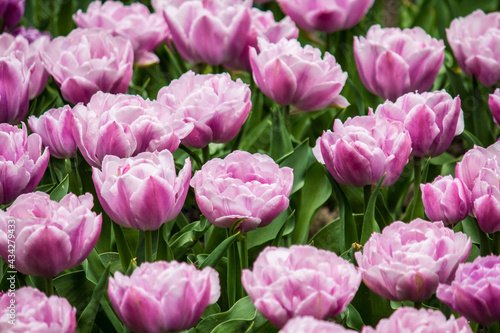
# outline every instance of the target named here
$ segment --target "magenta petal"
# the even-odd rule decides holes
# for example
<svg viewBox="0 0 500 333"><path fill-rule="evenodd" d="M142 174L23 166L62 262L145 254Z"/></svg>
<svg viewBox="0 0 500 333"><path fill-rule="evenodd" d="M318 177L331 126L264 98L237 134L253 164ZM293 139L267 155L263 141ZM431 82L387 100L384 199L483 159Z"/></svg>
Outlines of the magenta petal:
<svg viewBox="0 0 500 333"><path fill-rule="evenodd" d="M64 99L73 104L76 104L80 102L88 103L93 95L101 89L93 82L82 77L70 77L62 83L61 87L61 91Z"/></svg>
<svg viewBox="0 0 500 333"><path fill-rule="evenodd" d="M297 83L294 74L288 66L279 59L276 59L273 63L268 63L264 69L264 77L265 83L269 88L270 97L277 103L281 105L290 105L294 102L292 99L297 88Z"/></svg>
<svg viewBox="0 0 500 333"><path fill-rule="evenodd" d="M401 56L393 52L388 51L379 55L376 61L376 80L379 92L382 96L390 100L394 101L400 96L407 92L407 90L410 85L409 66Z"/></svg>

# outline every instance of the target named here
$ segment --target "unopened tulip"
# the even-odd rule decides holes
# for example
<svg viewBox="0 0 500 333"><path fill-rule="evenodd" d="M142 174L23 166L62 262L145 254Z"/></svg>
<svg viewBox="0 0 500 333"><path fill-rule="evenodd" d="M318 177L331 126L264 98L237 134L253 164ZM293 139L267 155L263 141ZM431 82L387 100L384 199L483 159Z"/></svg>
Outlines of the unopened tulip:
<svg viewBox="0 0 500 333"><path fill-rule="evenodd" d="M157 261L153 263L144 263L134 270L130 277L117 272L109 280L108 292L113 308L129 331L146 333L175 332L187 330L196 324L207 306L215 303L220 298L220 284L218 274L212 267L206 267L202 270L197 270L195 266L186 263Z"/></svg>
<svg viewBox="0 0 500 333"><path fill-rule="evenodd" d="M44 293L37 289L30 287L23 287L13 292L4 292L0 293L0 332L13 333L45 332L74 333L77 327L76 318L76 309L64 298L56 296L47 297Z"/></svg>
<svg viewBox="0 0 500 333"><path fill-rule="evenodd" d="M16 248L15 269L27 275L34 275L49 278L54 277L63 271L80 265L88 256L96 244L100 234L102 217L91 211L93 204L93 196L89 193L80 196L70 193L63 197L60 202L53 201L47 193L41 192L22 194L9 206L5 212L0 210L0 256L7 261L9 253L8 249L9 239L15 239ZM15 237L10 238L10 230L14 230ZM15 223L15 228L8 227Z"/></svg>
<svg viewBox="0 0 500 333"><path fill-rule="evenodd" d="M454 137L462 133L464 129L463 111L461 109L461 102L458 96L453 99L446 91L425 92L421 94L415 93L408 93L398 98L395 102L387 101L377 107L376 114L381 114L390 119L402 122L410 135L412 143L412 155L419 157L433 157L441 155L450 145Z"/></svg>
<svg viewBox="0 0 500 333"><path fill-rule="evenodd" d="M286 325L278 333L354 333L357 331L346 329L342 326L336 323L320 320L310 316L305 316L301 317L295 317L287 321Z"/></svg>
<svg viewBox="0 0 500 333"><path fill-rule="evenodd" d="M396 182L408 161L411 150L411 138L402 123L390 120L383 116L371 114L347 119L344 124L337 118L334 123L333 132L327 131L319 138L313 152L319 162L324 164L337 182L343 185L359 187L376 184L385 176L382 187L390 186Z"/></svg>
<svg viewBox="0 0 500 333"><path fill-rule="evenodd" d="M122 36L114 36L109 32L101 28L87 29L77 29L73 30L69 35L54 38L45 52L41 52L42 61L46 68L60 87L64 99L73 104L81 103L88 103L93 95L99 91L114 93L126 93L132 77L134 57L132 44Z"/></svg>
<svg viewBox="0 0 500 333"><path fill-rule="evenodd" d="M45 51L50 42L50 37L40 34L40 36L32 41L29 40L22 35L17 36L11 35L7 33L3 33L0 37L0 56L5 56L16 51L22 52L24 56L24 63L30 74L29 77L29 99L33 99L42 93L45 88L47 80L49 75L42 63L40 56L40 53Z"/></svg>
<svg viewBox="0 0 500 333"><path fill-rule="evenodd" d="M171 33L173 43L180 54L185 60L194 63L206 63L212 65L219 65L232 61L241 54L245 44L247 34L250 27L250 8L252 4L252 0L222 0L214 1L192 0L184 1L162 0L153 0L153 6L156 12L163 14Z"/></svg>
<svg viewBox="0 0 500 333"><path fill-rule="evenodd" d="M280 168L269 156L261 154L252 154L242 151L234 151L224 159L215 158L204 164L201 170L197 171L190 182L195 191L196 200L201 211L212 224L222 228L228 228L239 221L237 229L245 232L268 225L289 206L289 197L293 183L293 169L286 167Z"/></svg>
<svg viewBox="0 0 500 333"><path fill-rule="evenodd" d="M453 310L468 319L481 325L488 326L500 321L500 309L499 305L500 293L500 257L491 255L486 257L478 257L471 263L467 263L461 264L457 270L454 281L449 284L440 284L437 290L437 298Z"/></svg>
<svg viewBox="0 0 500 333"><path fill-rule="evenodd" d="M0 25L0 31L5 31L17 25L21 19L24 14L25 4L25 0L0 0L0 22L2 22Z"/></svg>
<svg viewBox="0 0 500 333"><path fill-rule="evenodd" d="M480 82L486 86L492 86L500 81L500 51L498 47L500 44L500 12L495 12L487 14L479 9L465 17L455 18L451 23L449 29L446 29L447 38L454 55L459 65L466 74L470 76L475 76Z"/></svg>
<svg viewBox="0 0 500 333"><path fill-rule="evenodd" d="M173 220L179 213L184 203L189 187L191 176L191 164L189 158L185 160L183 169L176 175L175 163L172 155L167 149L160 152L143 152L134 157L120 159L116 156L108 155L103 159L102 171L93 167L93 179L98 197L106 213L117 223L125 227L141 230L158 230L163 223Z"/></svg>
<svg viewBox="0 0 500 333"><path fill-rule="evenodd" d="M373 233L363 248L363 252L356 252L355 256L365 284L375 293L393 301L408 301L421 302L432 296L435 292L439 283L451 283L459 264L465 262L471 249L471 240L462 232L455 233L452 229L445 227L442 222L429 222L420 219L416 219L409 223L397 221L384 228L382 233Z"/></svg>
<svg viewBox="0 0 500 333"><path fill-rule="evenodd" d="M350 104L343 96L339 95L347 79L347 73L342 71L341 67L330 53L326 52L322 59L320 50L309 45L302 47L297 40L288 40L283 38L275 44L269 42L262 38L258 38L259 54L255 48L250 48L250 61L255 82L265 95L281 105L291 105L300 110L305 111L321 110L329 106L345 108Z"/></svg>
<svg viewBox="0 0 500 333"><path fill-rule="evenodd" d="M317 319L324 319L331 318L345 311L348 305L354 297L361 282L361 275L353 264L329 251L322 250L306 245L294 245L289 248L266 247L259 255L253 265L253 270L244 269L242 273L242 283L257 309L274 325L280 328L291 318L299 316L311 316Z"/></svg>
<svg viewBox="0 0 500 333"><path fill-rule="evenodd" d="M234 61L225 65L225 67L237 70L241 69L246 71L251 72L251 66L249 58L249 53L250 47L255 48L259 53L260 51L257 39L260 37L271 43L277 43L281 38L290 39L297 39L299 31L295 24L290 17L287 16L280 21L276 22L272 11L262 11L257 8L251 8L251 25L247 37L246 44L241 53Z"/></svg>
<svg viewBox="0 0 500 333"><path fill-rule="evenodd" d="M0 86L0 123L18 124L27 116L29 105L29 92L30 72L25 63L25 58L23 53L19 51L14 51L5 56L0 56L0 75L2 82Z"/></svg>
<svg viewBox="0 0 500 333"><path fill-rule="evenodd" d="M320 1L300 0L277 0L284 13L292 18L296 22L298 26L307 31L321 31L327 33L331 33L336 31L349 29L356 25L366 14L373 4L375 0L336 0Z"/></svg>
<svg viewBox="0 0 500 333"><path fill-rule="evenodd" d="M81 9L73 16L73 20L79 28L103 28L111 32L115 35L120 35L130 40L134 49L134 63L140 66L146 66L160 61L154 53L155 48L168 37L168 27L161 14L156 13L152 14L147 7L141 3L133 3L128 6L119 1L111 1L109 0L105 2L97 1L91 2L85 14Z"/></svg>
<svg viewBox="0 0 500 333"><path fill-rule="evenodd" d="M422 92L427 91L431 88L444 60L444 44L442 40L437 40L428 35L421 27L415 27L411 29L389 28L382 28L378 25L374 25L369 30L366 37L354 37L354 56L362 82L369 91L384 98L393 101L405 93L417 91Z"/></svg>
<svg viewBox="0 0 500 333"><path fill-rule="evenodd" d="M30 129L41 137L43 145L49 147L51 155L60 159L76 157L77 155L77 148L71 128L73 119L72 114L72 109L67 105L57 109L52 109L47 111L38 118L34 116L29 117L28 122Z"/></svg>
<svg viewBox="0 0 500 333"><path fill-rule="evenodd" d="M448 320L446 317L441 311L430 309L417 309L409 307L399 307L389 318L380 320L375 329L366 325L362 330L361 333L367 333L410 332L433 333L437 332L456 333L471 333L473 332L465 319L461 318L456 319L452 314Z"/></svg>
<svg viewBox="0 0 500 333"><path fill-rule="evenodd" d="M466 187L460 179L448 175L444 177L439 176L431 183L421 184L422 199L426 214L431 221L441 221L447 225L453 225L458 223L466 218L469 212L469 202Z"/></svg>
<svg viewBox="0 0 500 333"><path fill-rule="evenodd" d="M489 107L493 117L493 119L498 126L500 126L500 88L497 88L494 92L494 93L489 95L489 99L488 101Z"/></svg>
<svg viewBox="0 0 500 333"><path fill-rule="evenodd" d="M172 152L177 149L182 139L192 131L193 125L184 122L167 107L155 101L145 100L141 96L120 94L116 95L99 92L94 95L86 106L79 104L73 108L74 119L72 129L76 143L83 156L89 164L95 167L100 167L103 159L107 155L112 155L120 157L130 157L146 151L152 152L167 149Z"/></svg>
<svg viewBox="0 0 500 333"><path fill-rule="evenodd" d="M49 150L45 149L42 154L42 141L39 135L33 134L28 136L26 126L22 122L22 129L8 124L0 124L0 204L8 204L18 196L23 193L27 193L33 191L40 181L47 167L49 160Z"/></svg>
<svg viewBox="0 0 500 333"><path fill-rule="evenodd" d="M158 94L158 101L174 110L177 115L186 122L194 125L193 131L182 140L183 144L196 148L206 147L210 142L223 143L230 141L234 138L247 118L251 108L250 89L240 79L233 81L228 73L213 75L196 75L190 71L173 81L168 86L161 89Z"/></svg>

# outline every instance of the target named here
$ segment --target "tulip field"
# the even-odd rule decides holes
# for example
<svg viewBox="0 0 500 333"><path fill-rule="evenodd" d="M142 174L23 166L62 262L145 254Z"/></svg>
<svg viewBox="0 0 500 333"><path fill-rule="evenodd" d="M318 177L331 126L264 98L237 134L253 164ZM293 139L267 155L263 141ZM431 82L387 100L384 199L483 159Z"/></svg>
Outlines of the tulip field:
<svg viewBox="0 0 500 333"><path fill-rule="evenodd" d="M364 333L500 333L500 59L500 0L91 0L0 0L0 333L71 333L75 332L299 333L359 332Z"/></svg>

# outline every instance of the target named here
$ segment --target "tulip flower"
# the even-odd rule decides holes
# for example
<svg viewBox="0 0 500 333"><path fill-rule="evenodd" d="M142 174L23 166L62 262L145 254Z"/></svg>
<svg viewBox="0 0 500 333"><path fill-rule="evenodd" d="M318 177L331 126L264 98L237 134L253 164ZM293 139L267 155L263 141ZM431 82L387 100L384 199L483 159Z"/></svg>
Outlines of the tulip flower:
<svg viewBox="0 0 500 333"><path fill-rule="evenodd" d="M57 158L63 159L66 158L72 158L77 156L77 147L71 128L73 118L71 108L67 105L57 109L52 109L47 111L38 118L34 116L29 117L28 122L30 129L41 137L43 145L49 147L51 155Z"/></svg>
<svg viewBox="0 0 500 333"><path fill-rule="evenodd" d="M117 223L125 227L141 230L158 230L163 223L170 221L176 217L182 208L188 191L191 172L191 164L188 157L185 161L184 166L177 177L173 156L167 149L160 152L143 152L134 157L120 159L116 156L108 155L103 158L102 172L97 168L93 168L93 179L98 197L106 213Z"/></svg>
<svg viewBox="0 0 500 333"><path fill-rule="evenodd" d="M12 31L12 35L15 36L21 36L28 40L30 44L42 37L44 36L48 38L49 40L52 39L52 38L50 33L46 31L41 31L35 28L29 27L20 26Z"/></svg>
<svg viewBox="0 0 500 333"><path fill-rule="evenodd" d="M56 296L47 297L43 292L31 287L23 287L13 292L0 292L0 332L45 332L74 333L77 327L76 320L76 309L64 298ZM12 317L12 308L14 308L14 321Z"/></svg>
<svg viewBox="0 0 500 333"><path fill-rule="evenodd" d="M25 0L2 0L0 3L0 22L3 22L0 25L0 32L10 29L18 24L24 14L25 4Z"/></svg>
<svg viewBox="0 0 500 333"><path fill-rule="evenodd" d="M456 18L451 22L450 26L446 31L448 41L457 61L459 65L466 74L470 76L475 76L480 82L486 86L492 86L500 81L500 54L498 48L500 41L500 12L495 12L487 14L479 9L465 17Z"/></svg>
<svg viewBox="0 0 500 333"><path fill-rule="evenodd" d="M36 187L40 181L47 167L49 160L49 150L45 149L42 154L42 141L39 135L33 134L28 136L26 126L22 122L22 128L20 128L6 124L0 124L0 204L8 204L18 196L23 193L32 192Z"/></svg>
<svg viewBox="0 0 500 333"><path fill-rule="evenodd" d="M40 276L46 278L54 277L63 271L80 265L88 256L96 244L100 234L102 220L102 216L91 211L93 204L93 196L89 193L80 196L70 193L63 197L60 202L53 201L47 193L41 192L36 192L20 195L5 212L0 210L0 256L7 261L8 255L8 241L12 223L16 223L14 230L16 248L15 269L24 274Z"/></svg>
<svg viewBox="0 0 500 333"><path fill-rule="evenodd" d="M351 118L347 119L344 124L337 118L334 123L333 132L327 131L318 139L313 152L318 161L324 164L337 182L343 185L360 187L368 185L375 185L385 176L382 187L389 186L396 182L408 161L411 150L411 138L402 123L390 120L383 116L370 114L370 115Z"/></svg>
<svg viewBox="0 0 500 333"><path fill-rule="evenodd" d="M234 138L247 118L251 108L250 89L240 79L233 81L228 73L213 75L195 75L191 70L172 82L162 89L158 92L158 101L172 109L184 122L194 124L194 129L188 136L182 139L183 144L196 148L203 148L211 142L222 143L228 142Z"/></svg>
<svg viewBox="0 0 500 333"><path fill-rule="evenodd" d="M440 284L437 290L437 298L453 310L469 320L484 326L488 326L500 321L500 308L497 303L500 298L500 257L491 255L486 257L478 257L471 263L467 263L461 264L457 270L454 281L449 284Z"/></svg>
<svg viewBox="0 0 500 333"><path fill-rule="evenodd" d="M368 326L365 326L360 333L376 333L399 332L424 332L469 333L473 332L465 319L461 318L456 319L452 314L448 320L446 317L441 311L430 309L417 309L409 307L399 307L389 318L380 320L375 329Z"/></svg>
<svg viewBox="0 0 500 333"><path fill-rule="evenodd" d="M320 50L309 45L302 48L298 40L287 40L283 38L275 44L267 42L264 38L258 38L259 55L255 48L250 48L250 61L255 82L265 95L281 105L293 105L297 110L308 111L320 110L330 106L345 108L350 104L343 96L339 95L347 79L347 73L343 72L340 66L332 55L326 52L322 60Z"/></svg>
<svg viewBox="0 0 500 333"><path fill-rule="evenodd" d="M374 25L369 30L366 37L354 37L354 54L356 63L362 82L369 91L386 99L394 101L405 93L417 91L422 92L427 91L431 88L444 60L444 44L442 40L436 40L429 35L420 27L402 30L398 28L382 28L378 25Z"/></svg>
<svg viewBox="0 0 500 333"><path fill-rule="evenodd" d="M316 319L310 316L306 316L302 317L295 317L287 321L286 325L278 333L333 333L331 332L340 333L354 333L357 331L346 329L342 326L336 323Z"/></svg>
<svg viewBox="0 0 500 333"><path fill-rule="evenodd" d="M497 88L494 92L494 93L489 95L488 103L489 105L490 110L493 116L493 119L498 126L500 126L500 88Z"/></svg>
<svg viewBox="0 0 500 333"><path fill-rule="evenodd" d="M312 246L304 245L294 245L289 248L266 247L259 255L253 265L253 270L244 269L242 273L242 283L257 309L275 326L281 328L292 318L300 316L311 316L317 319L325 319L333 317L345 311L348 305L352 301L361 282L361 275L354 265L332 252L318 249Z"/></svg>
<svg viewBox="0 0 500 333"><path fill-rule="evenodd" d="M298 26L307 31L321 31L326 33L330 33L341 30L345 30L354 27L366 14L373 4L375 0L350 0L346 1L340 0L318 1L311 2L310 0L277 0L284 13L292 18L296 22Z"/></svg>
<svg viewBox="0 0 500 333"><path fill-rule="evenodd" d="M442 222L430 222L419 219L415 219L409 223L397 221L384 228L382 233L373 233L363 248L363 252L356 252L355 256L365 284L375 293L393 301L408 301L421 302L432 296L435 292L439 283L448 283L452 281L459 264L465 262L471 249L471 240L462 232L455 233L452 229L445 227Z"/></svg>
<svg viewBox="0 0 500 333"><path fill-rule="evenodd" d="M287 209L289 202L288 196L290 195L293 183L293 169L286 167L280 168L269 156L261 154L252 154L242 151L234 151L224 159L215 158L204 164L201 170L197 170L191 181L191 186L195 189L196 200L203 215L213 224L222 228L228 228L239 221L237 229L246 232L269 224L282 212Z"/></svg>
<svg viewBox="0 0 500 333"><path fill-rule="evenodd" d="M120 319L130 331L147 333L166 332L177 332L186 330L194 326L207 306L215 303L220 298L220 286L218 274L212 267L206 267L202 270L197 270L195 266L186 263L157 261L153 263L143 263L128 277L117 271L109 280L108 292L112 305Z"/></svg>
<svg viewBox="0 0 500 333"><path fill-rule="evenodd" d="M130 157L146 151L152 152L167 149L172 152L178 148L180 141L192 131L193 125L184 122L168 108L155 101L145 100L139 96L120 94L116 95L99 92L94 95L86 106L79 104L73 108L73 124L72 129L74 138L80 151L87 162L94 167L100 167L103 159L107 155L112 155L120 157Z"/></svg>
<svg viewBox="0 0 500 333"><path fill-rule="evenodd" d="M45 52L41 52L42 62L59 86L64 99L73 104L81 103L88 103L93 95L99 91L114 93L126 93L132 77L134 56L132 44L126 39L120 36L114 36L106 30L97 28L91 29L77 29L73 30L68 36L63 36L53 39Z"/></svg>
<svg viewBox="0 0 500 333"><path fill-rule="evenodd" d="M104 3L100 1L94 1L89 4L87 11L84 14L80 8L73 17L75 24L80 28L102 28L107 30L116 35L122 36L131 41L134 51L134 63L140 66L145 66L159 62L159 58L153 53L158 45L166 39L169 34L168 27L161 14L151 14L147 6L140 3L133 3L128 6L119 1L111 1L109 0Z"/></svg>
<svg viewBox="0 0 500 333"><path fill-rule="evenodd" d="M426 214L431 221L441 221L447 225L453 225L458 223L466 218L469 212L469 202L466 188L462 181L458 178L454 178L450 175L444 176L446 177L439 176L431 183L421 184L422 198Z"/></svg>
<svg viewBox="0 0 500 333"><path fill-rule="evenodd" d="M176 1L167 0L153 0L153 6L156 12L163 14L171 33L173 43L180 54L185 60L194 63L206 63L212 66L230 62L240 55L245 45L246 36L250 28L250 8L253 1L233 0L205 1L201 0Z"/></svg>
<svg viewBox="0 0 500 333"><path fill-rule="evenodd" d="M25 63L25 59L23 53L19 51L14 51L6 56L0 56L0 76L2 79L2 83L0 86L0 123L19 124L26 116L28 112L29 102L29 92L30 72Z"/></svg>

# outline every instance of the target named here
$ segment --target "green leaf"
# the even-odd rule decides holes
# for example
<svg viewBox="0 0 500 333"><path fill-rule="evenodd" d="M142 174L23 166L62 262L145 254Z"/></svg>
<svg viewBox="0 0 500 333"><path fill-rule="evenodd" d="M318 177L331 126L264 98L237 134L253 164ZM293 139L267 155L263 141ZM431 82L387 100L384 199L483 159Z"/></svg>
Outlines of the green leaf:
<svg viewBox="0 0 500 333"><path fill-rule="evenodd" d="M290 135L285 124L285 121L282 110L276 105L271 108L272 125L271 126L271 139L270 156L275 160L276 160L289 153L294 149L291 142Z"/></svg>
<svg viewBox="0 0 500 333"><path fill-rule="evenodd" d="M180 259L191 249L192 249L197 242L205 233L211 225L206 218L202 217L200 221L197 221L189 224L183 228L170 239L170 247L173 253L176 260Z"/></svg>
<svg viewBox="0 0 500 333"><path fill-rule="evenodd" d="M157 249L156 260L161 260L170 261L174 259L174 255L168 243L169 236L172 228L175 224L173 222L169 222L163 224L160 228L158 235L158 244Z"/></svg>
<svg viewBox="0 0 500 333"><path fill-rule="evenodd" d="M56 186L52 191L50 195L50 199L59 202L64 196L68 194L69 184L69 175L66 175L59 185Z"/></svg>
<svg viewBox="0 0 500 333"><path fill-rule="evenodd" d="M385 177L385 174L375 188L369 199L366 211L364 216L361 237L361 244L364 245L374 231L380 233L380 229L378 224L375 218L375 211L377 198L379 191L381 185Z"/></svg>
<svg viewBox="0 0 500 333"><path fill-rule="evenodd" d="M358 331L361 331L364 324L362 319L359 313L356 309L352 304L349 304L347 308L346 315L346 323L348 327L354 329Z"/></svg>
<svg viewBox="0 0 500 333"><path fill-rule="evenodd" d="M93 324L99 308L99 305L104 294L107 290L108 280L111 264L108 264L92 294L92 297L89 303L81 315L78 320L78 326L80 332L92 332Z"/></svg>
<svg viewBox="0 0 500 333"><path fill-rule="evenodd" d="M318 248L334 252L339 256L343 253L345 248L345 244L344 231L343 224L339 218L328 224L318 231L314 236L311 241L314 246Z"/></svg>
<svg viewBox="0 0 500 333"><path fill-rule="evenodd" d="M102 275L105 269L105 267L102 262L100 257L95 248L90 252L90 253L83 265L86 275L88 280L93 282L93 283L97 284L99 279Z"/></svg>
<svg viewBox="0 0 500 333"><path fill-rule="evenodd" d="M250 231L247 233L248 249L258 246L276 238L279 234L280 231L284 226L285 230L283 230L285 236L293 231L292 225L288 223L290 215L289 209L279 215L267 226Z"/></svg>
<svg viewBox="0 0 500 333"><path fill-rule="evenodd" d="M125 237L121 226L113 222L112 223L117 249L120 254L121 263L123 271L127 270L129 264L133 257Z"/></svg>
<svg viewBox="0 0 500 333"><path fill-rule="evenodd" d="M312 156L312 151L309 145L309 140L307 139L299 144L289 156L281 163L280 162L280 167L289 167L293 169L294 181L291 193L292 194L299 190L304 186L306 170L314 163L314 156Z"/></svg>
<svg viewBox="0 0 500 333"><path fill-rule="evenodd" d="M85 272L82 270L61 275L53 279L53 283L58 295L58 296L66 298L70 303L73 306L77 309L77 315L80 315L92 298L92 295L95 285L87 279Z"/></svg>
<svg viewBox="0 0 500 333"><path fill-rule="evenodd" d="M219 262L222 258L227 252L228 248L236 241L239 235L238 233L237 233L227 238L215 249L204 259L198 267L200 270L208 266L215 267L216 267Z"/></svg>

